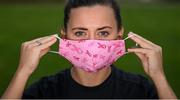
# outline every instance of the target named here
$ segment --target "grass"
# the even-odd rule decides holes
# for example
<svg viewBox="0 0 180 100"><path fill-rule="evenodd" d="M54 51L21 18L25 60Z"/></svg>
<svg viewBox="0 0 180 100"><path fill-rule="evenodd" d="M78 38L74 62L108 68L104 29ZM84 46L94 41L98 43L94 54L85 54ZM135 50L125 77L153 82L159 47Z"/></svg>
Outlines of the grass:
<svg viewBox="0 0 180 100"><path fill-rule="evenodd" d="M21 43L36 38L52 34L57 33L58 29L62 26L63 16L63 6L59 5L32 5L14 4L9 5L0 5L0 30L1 28L0 37L0 96L4 92L17 68L19 60L20 50ZM180 46L177 45L180 43L180 24L179 20L180 16L180 6L165 5L147 6L122 6L122 14L123 22L125 29L125 36L129 31L133 31L159 45L163 47L164 68L167 78L170 84L176 93L179 98L180 96L180 81L178 77L180 70L180 60L179 62L180 54ZM28 81L28 85L29 85L43 76L50 75L55 73L66 68L70 67L70 63L58 55L49 53L42 58L38 68ZM118 60L115 64L120 68L126 71L140 74L144 74L141 64L137 57L133 54L128 54ZM134 44L131 40L127 40L127 48ZM58 44L56 43L52 48L53 50L57 50Z"/></svg>

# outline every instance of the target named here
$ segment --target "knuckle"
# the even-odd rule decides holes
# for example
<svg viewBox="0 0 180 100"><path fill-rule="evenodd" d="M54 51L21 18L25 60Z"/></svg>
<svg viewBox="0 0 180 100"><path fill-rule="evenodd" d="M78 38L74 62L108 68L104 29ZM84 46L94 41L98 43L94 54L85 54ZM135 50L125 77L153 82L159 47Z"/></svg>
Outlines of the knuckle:
<svg viewBox="0 0 180 100"><path fill-rule="evenodd" d="M22 43L21 47L27 47L28 46L28 42L23 42L25 43Z"/></svg>
<svg viewBox="0 0 180 100"><path fill-rule="evenodd" d="M35 47L30 48L33 50L31 51L36 51L38 49Z"/></svg>
<svg viewBox="0 0 180 100"><path fill-rule="evenodd" d="M31 42L29 41L25 41L27 42L23 42L22 45L22 46L26 46Z"/></svg>
<svg viewBox="0 0 180 100"><path fill-rule="evenodd" d="M158 46L159 51L162 51L162 47L160 46Z"/></svg>
<svg viewBox="0 0 180 100"><path fill-rule="evenodd" d="M159 46L157 46L156 49L157 52L161 52L162 50L163 49Z"/></svg>
<svg viewBox="0 0 180 100"><path fill-rule="evenodd" d="M22 46L26 46L27 44L27 42L24 42L20 45Z"/></svg>
<svg viewBox="0 0 180 100"><path fill-rule="evenodd" d="M32 45L27 45L26 47L29 49L33 48L32 47Z"/></svg>
<svg viewBox="0 0 180 100"><path fill-rule="evenodd" d="M33 47L31 48L33 52L36 52L40 50L36 47Z"/></svg>
<svg viewBox="0 0 180 100"><path fill-rule="evenodd" d="M151 50L152 55L153 54L161 53L162 52L162 48L160 46L156 46L156 48L155 46L153 50Z"/></svg>
<svg viewBox="0 0 180 100"><path fill-rule="evenodd" d="M152 54L156 54L157 52L157 50L152 50L151 52Z"/></svg>

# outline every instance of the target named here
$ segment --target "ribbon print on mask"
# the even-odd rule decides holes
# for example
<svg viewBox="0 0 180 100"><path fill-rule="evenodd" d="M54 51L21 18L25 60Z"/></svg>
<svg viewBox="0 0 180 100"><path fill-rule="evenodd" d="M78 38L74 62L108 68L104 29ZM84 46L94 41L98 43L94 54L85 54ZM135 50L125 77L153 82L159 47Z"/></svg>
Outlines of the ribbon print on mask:
<svg viewBox="0 0 180 100"><path fill-rule="evenodd" d="M116 61L119 57L123 56L126 52L125 47L125 40L129 38L129 37L123 40L74 40L62 39L57 36L57 37L59 40L59 52L57 52L51 51L51 52L60 54L61 55L73 64L73 67L80 68L86 71L91 72L96 72L96 71L108 66L109 66Z"/></svg>

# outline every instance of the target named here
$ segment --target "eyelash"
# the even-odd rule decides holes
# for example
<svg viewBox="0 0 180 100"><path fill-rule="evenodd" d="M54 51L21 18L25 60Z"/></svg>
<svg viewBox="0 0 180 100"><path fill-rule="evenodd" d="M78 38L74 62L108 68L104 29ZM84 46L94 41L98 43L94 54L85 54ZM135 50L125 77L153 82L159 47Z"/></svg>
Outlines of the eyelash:
<svg viewBox="0 0 180 100"><path fill-rule="evenodd" d="M100 33L99 31L97 35L101 37L107 37L110 33L106 31L101 31ZM74 33L76 35L74 36L80 37L81 36L85 36L86 34L86 33L82 31L78 31Z"/></svg>
<svg viewBox="0 0 180 100"><path fill-rule="evenodd" d="M97 34L100 36L101 36L105 37L109 35L109 32L105 31L102 31ZM103 32L103 36L102 34ZM100 35L100 33L101 33L101 34ZM104 34L105 34L105 35L104 36Z"/></svg>
<svg viewBox="0 0 180 100"><path fill-rule="evenodd" d="M75 35L75 36L79 37L85 35L86 35L86 33L82 31L78 31L74 33Z"/></svg>

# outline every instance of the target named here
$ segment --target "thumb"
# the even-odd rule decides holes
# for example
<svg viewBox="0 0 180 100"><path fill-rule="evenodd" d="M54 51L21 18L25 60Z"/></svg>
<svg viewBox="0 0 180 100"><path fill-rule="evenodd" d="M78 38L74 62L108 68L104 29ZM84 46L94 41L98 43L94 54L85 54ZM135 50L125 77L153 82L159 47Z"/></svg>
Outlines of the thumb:
<svg viewBox="0 0 180 100"><path fill-rule="evenodd" d="M146 54L139 53L135 53L139 58L141 61L145 71L149 71L147 70L148 68L148 58L144 55Z"/></svg>
<svg viewBox="0 0 180 100"><path fill-rule="evenodd" d="M40 57L44 56L46 54L50 51L50 48L45 48L47 49L42 50L40 54Z"/></svg>

